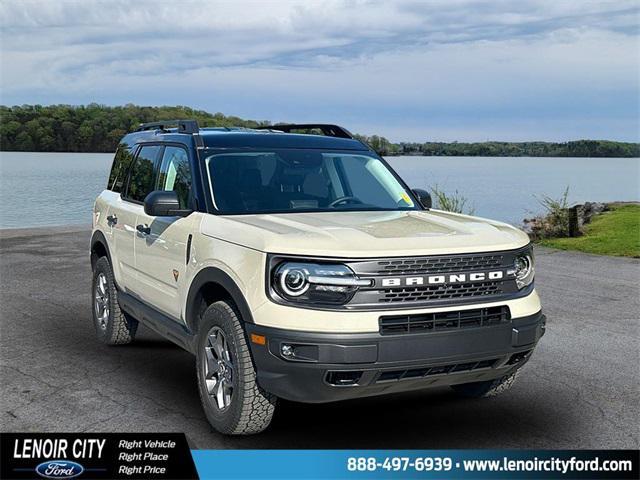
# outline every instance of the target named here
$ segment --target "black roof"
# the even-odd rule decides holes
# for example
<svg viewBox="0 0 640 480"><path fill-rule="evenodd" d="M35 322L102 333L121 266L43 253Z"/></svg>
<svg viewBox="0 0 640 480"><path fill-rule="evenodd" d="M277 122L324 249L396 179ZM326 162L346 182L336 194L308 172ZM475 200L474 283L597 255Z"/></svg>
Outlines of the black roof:
<svg viewBox="0 0 640 480"><path fill-rule="evenodd" d="M200 131L205 146L212 148L239 148L243 147L266 148L315 148L355 150L369 150L366 146L358 140L310 134L283 133L274 131L246 130L240 130L227 132Z"/></svg>
<svg viewBox="0 0 640 480"><path fill-rule="evenodd" d="M323 124L283 125L283 130L278 130L278 125L251 129L238 127L234 128L221 127L209 128L199 128L194 121L187 121L178 120L141 125L137 131L124 136L123 143L129 144L159 141L171 141L190 145L192 136L197 138L197 144L206 148L303 148L369 151L369 147L360 141L352 137L348 131L338 126ZM292 133L286 133L295 129L302 130L320 130L326 135ZM173 124L176 128L168 127Z"/></svg>

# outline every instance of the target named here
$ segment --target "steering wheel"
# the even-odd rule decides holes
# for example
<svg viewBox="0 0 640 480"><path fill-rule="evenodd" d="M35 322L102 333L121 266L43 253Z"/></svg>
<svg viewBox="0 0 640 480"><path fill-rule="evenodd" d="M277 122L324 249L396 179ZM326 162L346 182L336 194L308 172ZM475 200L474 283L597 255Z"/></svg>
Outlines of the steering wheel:
<svg viewBox="0 0 640 480"><path fill-rule="evenodd" d="M352 196L343 196L338 198L331 202L328 206L332 208L334 208L341 204L347 204L349 203L360 204L364 203L361 200L356 197Z"/></svg>

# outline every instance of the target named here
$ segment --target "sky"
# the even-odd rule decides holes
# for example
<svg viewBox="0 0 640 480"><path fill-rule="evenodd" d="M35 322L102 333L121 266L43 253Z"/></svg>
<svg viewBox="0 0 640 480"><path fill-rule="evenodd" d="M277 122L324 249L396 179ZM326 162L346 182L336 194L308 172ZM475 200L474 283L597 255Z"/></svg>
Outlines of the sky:
<svg viewBox="0 0 640 480"><path fill-rule="evenodd" d="M634 0L600 1L582 0L517 1L415 0L375 1L364 0L246 1L163 0L137 1L3 0L0 4L0 103L5 105L34 104L100 104L181 105L257 120L337 123L357 133L383 135L393 141L524 141L531 140L564 141L583 138L640 141L640 2Z"/></svg>

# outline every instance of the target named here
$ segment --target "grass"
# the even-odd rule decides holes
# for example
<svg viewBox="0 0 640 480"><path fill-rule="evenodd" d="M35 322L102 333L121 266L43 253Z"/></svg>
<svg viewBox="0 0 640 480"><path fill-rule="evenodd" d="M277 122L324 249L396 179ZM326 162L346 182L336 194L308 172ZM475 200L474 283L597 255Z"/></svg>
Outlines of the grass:
<svg viewBox="0 0 640 480"><path fill-rule="evenodd" d="M575 250L594 254L631 257L640 258L640 204L623 204L621 205L612 205L610 210L594 217L591 223L585 226L584 236L572 238L552 238L539 241L539 245L565 250Z"/></svg>

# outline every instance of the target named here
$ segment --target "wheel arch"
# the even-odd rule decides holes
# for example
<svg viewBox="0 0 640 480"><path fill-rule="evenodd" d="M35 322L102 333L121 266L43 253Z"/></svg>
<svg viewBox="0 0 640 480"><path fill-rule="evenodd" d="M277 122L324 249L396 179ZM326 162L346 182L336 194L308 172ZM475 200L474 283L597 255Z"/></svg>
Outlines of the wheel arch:
<svg viewBox="0 0 640 480"><path fill-rule="evenodd" d="M92 235L90 245L91 267L94 268L97 261L101 256L106 256L113 269L113 265L107 241L105 236L100 230L96 230Z"/></svg>
<svg viewBox="0 0 640 480"><path fill-rule="evenodd" d="M234 303L242 317L242 321L249 323L254 323L251 310L242 292L234 280L224 271L216 267L204 267L194 278L189 289L186 305L185 318L188 328L195 334L197 333L201 316L209 305L215 301L224 300L230 300Z"/></svg>

